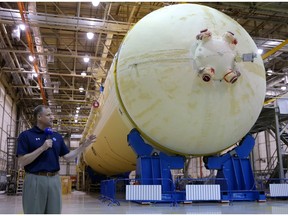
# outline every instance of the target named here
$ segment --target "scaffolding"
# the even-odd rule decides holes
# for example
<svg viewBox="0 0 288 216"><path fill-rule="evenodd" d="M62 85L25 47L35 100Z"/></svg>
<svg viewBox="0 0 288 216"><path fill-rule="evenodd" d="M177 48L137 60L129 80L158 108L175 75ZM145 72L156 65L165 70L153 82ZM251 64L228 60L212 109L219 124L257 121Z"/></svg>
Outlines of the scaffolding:
<svg viewBox="0 0 288 216"><path fill-rule="evenodd" d="M269 155L267 155L267 165L264 169L260 170L254 170L257 176L262 179L273 179L275 178L284 179L286 174L288 170L288 132L287 134L288 128L288 108L286 105L282 107L281 103L287 103L288 99L285 98L276 100L273 106L263 108L261 113L257 121L253 127L250 131L250 133L258 133L262 131L268 132L265 135L265 140L268 139L268 134L272 136L275 140L276 144L276 150L273 152L269 152Z"/></svg>

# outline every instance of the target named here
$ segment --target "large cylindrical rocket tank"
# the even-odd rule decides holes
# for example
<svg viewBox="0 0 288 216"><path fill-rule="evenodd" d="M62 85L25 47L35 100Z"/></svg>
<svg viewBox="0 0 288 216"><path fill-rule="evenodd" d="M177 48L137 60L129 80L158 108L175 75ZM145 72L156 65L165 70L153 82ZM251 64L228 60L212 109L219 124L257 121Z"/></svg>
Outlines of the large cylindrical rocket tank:
<svg viewBox="0 0 288 216"><path fill-rule="evenodd" d="M250 129L257 119L262 108L266 90L265 71L261 56L257 55L257 48L251 37L236 21L224 14L212 8L195 4L180 4L164 7L149 14L139 21L128 33L124 39L107 77L99 108L92 108L83 136L90 134L96 134L98 138L96 142L88 148L84 155L84 161L96 171L104 174L111 175L135 169L136 157L127 143L127 135L132 128L137 128L146 142L158 149L172 154L189 155L209 155L222 151L240 140Z"/></svg>

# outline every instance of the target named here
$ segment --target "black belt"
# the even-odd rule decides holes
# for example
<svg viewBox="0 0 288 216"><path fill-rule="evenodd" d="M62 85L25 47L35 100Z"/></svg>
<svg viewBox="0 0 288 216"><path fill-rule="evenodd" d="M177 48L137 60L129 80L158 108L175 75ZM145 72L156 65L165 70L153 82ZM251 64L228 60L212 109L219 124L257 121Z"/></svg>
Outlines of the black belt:
<svg viewBox="0 0 288 216"><path fill-rule="evenodd" d="M58 172L38 172L36 173L31 173L31 174L43 176L54 176L58 174Z"/></svg>

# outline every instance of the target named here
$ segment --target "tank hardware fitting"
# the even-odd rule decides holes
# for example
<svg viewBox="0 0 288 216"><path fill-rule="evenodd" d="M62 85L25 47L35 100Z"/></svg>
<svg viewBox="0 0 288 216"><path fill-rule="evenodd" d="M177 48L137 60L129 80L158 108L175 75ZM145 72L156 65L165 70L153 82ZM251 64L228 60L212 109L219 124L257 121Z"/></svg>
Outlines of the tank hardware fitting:
<svg viewBox="0 0 288 216"><path fill-rule="evenodd" d="M211 67L204 67L206 68L201 68L199 71L200 76L201 74L202 79L204 82L208 82L212 79L215 74L215 69Z"/></svg>
<svg viewBox="0 0 288 216"><path fill-rule="evenodd" d="M257 56L257 54L255 53L244 53L246 54L242 54L242 61L245 62L254 62L254 58L258 57Z"/></svg>
<svg viewBox="0 0 288 216"><path fill-rule="evenodd" d="M209 31L207 30L209 29L205 29L201 31L200 32L196 37L197 40L201 40L206 41L210 39L212 35L213 34Z"/></svg>
<svg viewBox="0 0 288 216"><path fill-rule="evenodd" d="M223 38L229 43L233 45L237 45L238 41L237 40L234 36L234 33L230 32L231 31L227 31L224 35Z"/></svg>
<svg viewBox="0 0 288 216"><path fill-rule="evenodd" d="M230 68L224 76L224 80L227 82L232 84L236 82L241 75L242 74L238 71L235 71L231 69Z"/></svg>

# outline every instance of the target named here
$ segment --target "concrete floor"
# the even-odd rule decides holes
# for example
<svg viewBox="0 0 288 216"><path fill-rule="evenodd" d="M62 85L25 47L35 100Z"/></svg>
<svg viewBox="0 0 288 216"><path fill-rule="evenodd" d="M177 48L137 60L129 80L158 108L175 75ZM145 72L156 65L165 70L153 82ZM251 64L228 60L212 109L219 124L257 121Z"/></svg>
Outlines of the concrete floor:
<svg viewBox="0 0 288 216"><path fill-rule="evenodd" d="M77 191L73 191L71 194L63 195L63 206L62 213L65 214L288 214L288 204L287 200L275 199L260 203L256 202L235 202L228 204L209 202L186 204L180 204L177 206L172 206L168 203L161 203L146 205L142 205L132 202L120 201L120 206L112 205L108 206L109 201L103 202L97 198L100 196L97 194L89 194ZM5 194L0 194L0 214L23 214L21 196L8 196Z"/></svg>

